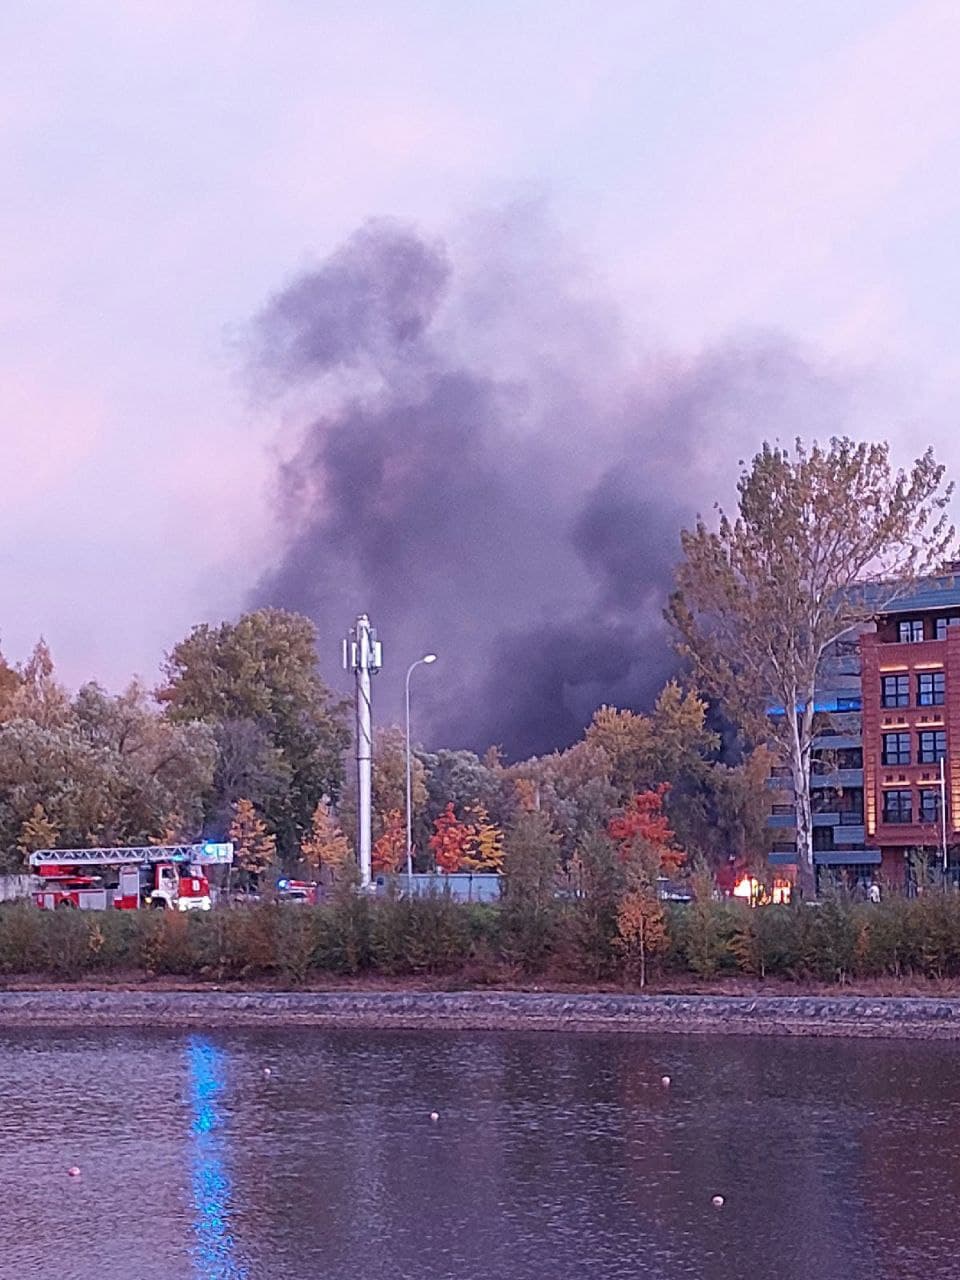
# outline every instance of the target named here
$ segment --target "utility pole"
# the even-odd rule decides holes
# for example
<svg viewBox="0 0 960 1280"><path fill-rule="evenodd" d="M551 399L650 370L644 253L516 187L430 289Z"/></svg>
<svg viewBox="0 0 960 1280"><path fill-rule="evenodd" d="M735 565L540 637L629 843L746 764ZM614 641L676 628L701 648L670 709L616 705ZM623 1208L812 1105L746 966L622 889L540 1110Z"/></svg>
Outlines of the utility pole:
<svg viewBox="0 0 960 1280"><path fill-rule="evenodd" d="M947 820L947 801L946 780L945 759L941 756L939 763L940 812L941 824L941 845L944 882L946 882L948 867Z"/></svg>
<svg viewBox="0 0 960 1280"><path fill-rule="evenodd" d="M343 666L355 673L356 707L357 814L357 846L361 890L368 890L371 884L372 818L372 733L371 676L381 669L382 661L382 645L370 623L367 614L359 615L349 635L343 642Z"/></svg>
<svg viewBox="0 0 960 1280"><path fill-rule="evenodd" d="M410 679L414 670L421 664L430 665L436 661L436 654L430 653L412 663L407 671L405 681L405 773L406 795L406 870L408 895L412 890L413 858L412 833L412 764L411 741L410 696Z"/></svg>

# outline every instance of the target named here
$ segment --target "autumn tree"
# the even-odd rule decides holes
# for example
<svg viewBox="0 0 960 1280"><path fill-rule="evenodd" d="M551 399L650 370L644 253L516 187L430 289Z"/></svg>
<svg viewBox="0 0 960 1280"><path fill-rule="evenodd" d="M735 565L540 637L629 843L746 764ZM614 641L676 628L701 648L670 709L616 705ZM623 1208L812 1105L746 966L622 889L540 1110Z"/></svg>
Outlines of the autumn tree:
<svg viewBox="0 0 960 1280"><path fill-rule="evenodd" d="M349 842L338 822L327 799L321 799L315 808L309 833L302 839L300 847L301 856L319 881L326 875L335 881L352 858Z"/></svg>
<svg viewBox="0 0 960 1280"><path fill-rule="evenodd" d="M451 801L434 821L434 832L429 841L429 846L438 870L448 875L461 869L470 839L469 827L458 819Z"/></svg>
<svg viewBox="0 0 960 1280"><path fill-rule="evenodd" d="M461 859L461 866L464 870L477 873L500 874L503 869L504 859L503 832L501 828L491 822L485 806L478 803L466 812L465 819L468 833Z"/></svg>
<svg viewBox="0 0 960 1280"><path fill-rule="evenodd" d="M21 685L21 677L15 668L9 665L5 658L0 653L0 722L9 718L14 713L13 708L14 696Z"/></svg>
<svg viewBox="0 0 960 1280"><path fill-rule="evenodd" d="M384 819L382 829L371 850L371 866L374 873L395 873L404 865L406 857L406 826L403 811L397 808L388 812Z"/></svg>
<svg viewBox="0 0 960 1280"><path fill-rule="evenodd" d="M59 830L56 824L49 819L42 804L37 803L33 808L29 817L25 819L21 827L18 842L18 847L25 857L37 851L55 847L59 836Z"/></svg>
<svg viewBox="0 0 960 1280"><path fill-rule="evenodd" d="M675 681L669 681L659 694L651 713L647 715L607 706L598 709L584 735L585 743L603 751L609 762L610 780L621 800L665 781L673 784L715 752L719 744L719 737L707 727L707 704L696 690L683 691Z"/></svg>
<svg viewBox="0 0 960 1280"><path fill-rule="evenodd" d="M810 766L814 731L814 697L820 663L835 642L886 609L918 579L940 568L955 538L946 513L953 486L944 484L944 469L929 450L906 472L892 469L888 444L866 444L844 438L808 447L798 440L792 449L766 443L739 478L737 515L730 517L721 511L715 530L699 518L694 529L682 532L683 556L668 614L705 690L720 699L732 717L755 742L771 741L789 765L796 814L798 878L802 892L814 891Z"/></svg>
<svg viewBox="0 0 960 1280"><path fill-rule="evenodd" d="M12 693L9 708L9 718L27 719L45 728L57 728L69 720L70 700L67 691L57 680L50 650L42 636L37 642L28 660L18 669L19 683Z"/></svg>
<svg viewBox="0 0 960 1280"><path fill-rule="evenodd" d="M427 794L420 823L414 823L414 838L421 842L428 836L437 817L452 803L457 813L463 813L474 805L482 804L497 823L502 822L502 790L506 778L495 756L489 755L484 761L471 751L443 749L435 753L417 752L416 756L422 763Z"/></svg>
<svg viewBox="0 0 960 1280"><path fill-rule="evenodd" d="M635 879L633 883L622 898L617 911L617 926L619 947L623 954L628 972L637 979L641 988L646 987L648 959L666 946L667 936L664 912L654 886L642 879Z"/></svg>
<svg viewBox="0 0 960 1280"><path fill-rule="evenodd" d="M251 801L242 797L234 806L233 818L229 831L229 838L234 844L234 863L239 870L245 873L251 883L257 884L261 875L273 864L276 856L276 837L269 832L266 824L257 812Z"/></svg>
<svg viewBox="0 0 960 1280"><path fill-rule="evenodd" d="M670 789L666 783L633 796L621 812L610 820L607 827L608 835L615 842L624 866L642 865L651 878L675 873L684 860L686 855L675 845L675 835L664 809L664 799Z"/></svg>

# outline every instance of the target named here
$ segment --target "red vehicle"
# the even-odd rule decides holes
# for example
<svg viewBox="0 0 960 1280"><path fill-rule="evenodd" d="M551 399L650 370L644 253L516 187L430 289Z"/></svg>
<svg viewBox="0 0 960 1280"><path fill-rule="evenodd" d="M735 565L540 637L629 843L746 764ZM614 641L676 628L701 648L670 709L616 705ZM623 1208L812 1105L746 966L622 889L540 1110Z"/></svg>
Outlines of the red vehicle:
<svg viewBox="0 0 960 1280"><path fill-rule="evenodd" d="M31 855L30 863L41 883L34 895L35 903L42 909L68 908L103 911L109 907L126 910L148 906L161 909L209 910L212 902L205 866L232 862L233 844L206 844L193 845L57 850L41 850Z"/></svg>
<svg viewBox="0 0 960 1280"><path fill-rule="evenodd" d="M319 900L319 886L313 882L287 879L280 879L277 884L277 897L280 902L300 903L307 905L315 905Z"/></svg>

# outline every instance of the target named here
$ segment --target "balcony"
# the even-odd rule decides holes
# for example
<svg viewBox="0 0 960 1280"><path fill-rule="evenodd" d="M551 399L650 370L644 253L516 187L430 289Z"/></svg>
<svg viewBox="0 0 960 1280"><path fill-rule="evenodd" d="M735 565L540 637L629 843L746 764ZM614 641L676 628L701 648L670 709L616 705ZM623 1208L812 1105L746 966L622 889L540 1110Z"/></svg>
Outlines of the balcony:
<svg viewBox="0 0 960 1280"><path fill-rule="evenodd" d="M767 817L766 826L769 829L793 829L796 824L795 812L787 814L776 814L772 813Z"/></svg>
<svg viewBox="0 0 960 1280"><path fill-rule="evenodd" d="M821 733L814 738L812 745L814 751L834 751L842 749L854 749L863 747L862 734L845 734L837 733L833 734Z"/></svg>
<svg viewBox="0 0 960 1280"><path fill-rule="evenodd" d="M870 865L875 866L881 864L881 854L880 850L859 847L855 849L841 850L815 851L813 856L815 866L822 867L838 867L862 865Z"/></svg>
<svg viewBox="0 0 960 1280"><path fill-rule="evenodd" d="M863 787L863 768L856 769L842 769L819 773L811 773L811 789L818 788L833 788L838 790Z"/></svg>
<svg viewBox="0 0 960 1280"><path fill-rule="evenodd" d="M865 840L865 828L861 818L860 825L838 825L834 831L834 840L837 845L848 846L862 846Z"/></svg>

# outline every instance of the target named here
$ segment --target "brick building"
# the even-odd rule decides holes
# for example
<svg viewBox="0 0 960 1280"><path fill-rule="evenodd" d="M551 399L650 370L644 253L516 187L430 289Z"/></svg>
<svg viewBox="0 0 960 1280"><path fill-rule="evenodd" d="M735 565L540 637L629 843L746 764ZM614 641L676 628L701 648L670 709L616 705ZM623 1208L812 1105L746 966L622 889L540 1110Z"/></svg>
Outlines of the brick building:
<svg viewBox="0 0 960 1280"><path fill-rule="evenodd" d="M851 885L864 884L879 875L887 885L909 885L920 861L940 867L945 843L952 876L960 876L960 575L928 579L901 597L860 634L840 641L823 663L817 698L817 733L814 743L811 784L813 806L815 867L840 871ZM789 770L777 769L771 779L770 863L784 869L796 864L795 818L788 791L780 803L779 789L789 786Z"/></svg>

